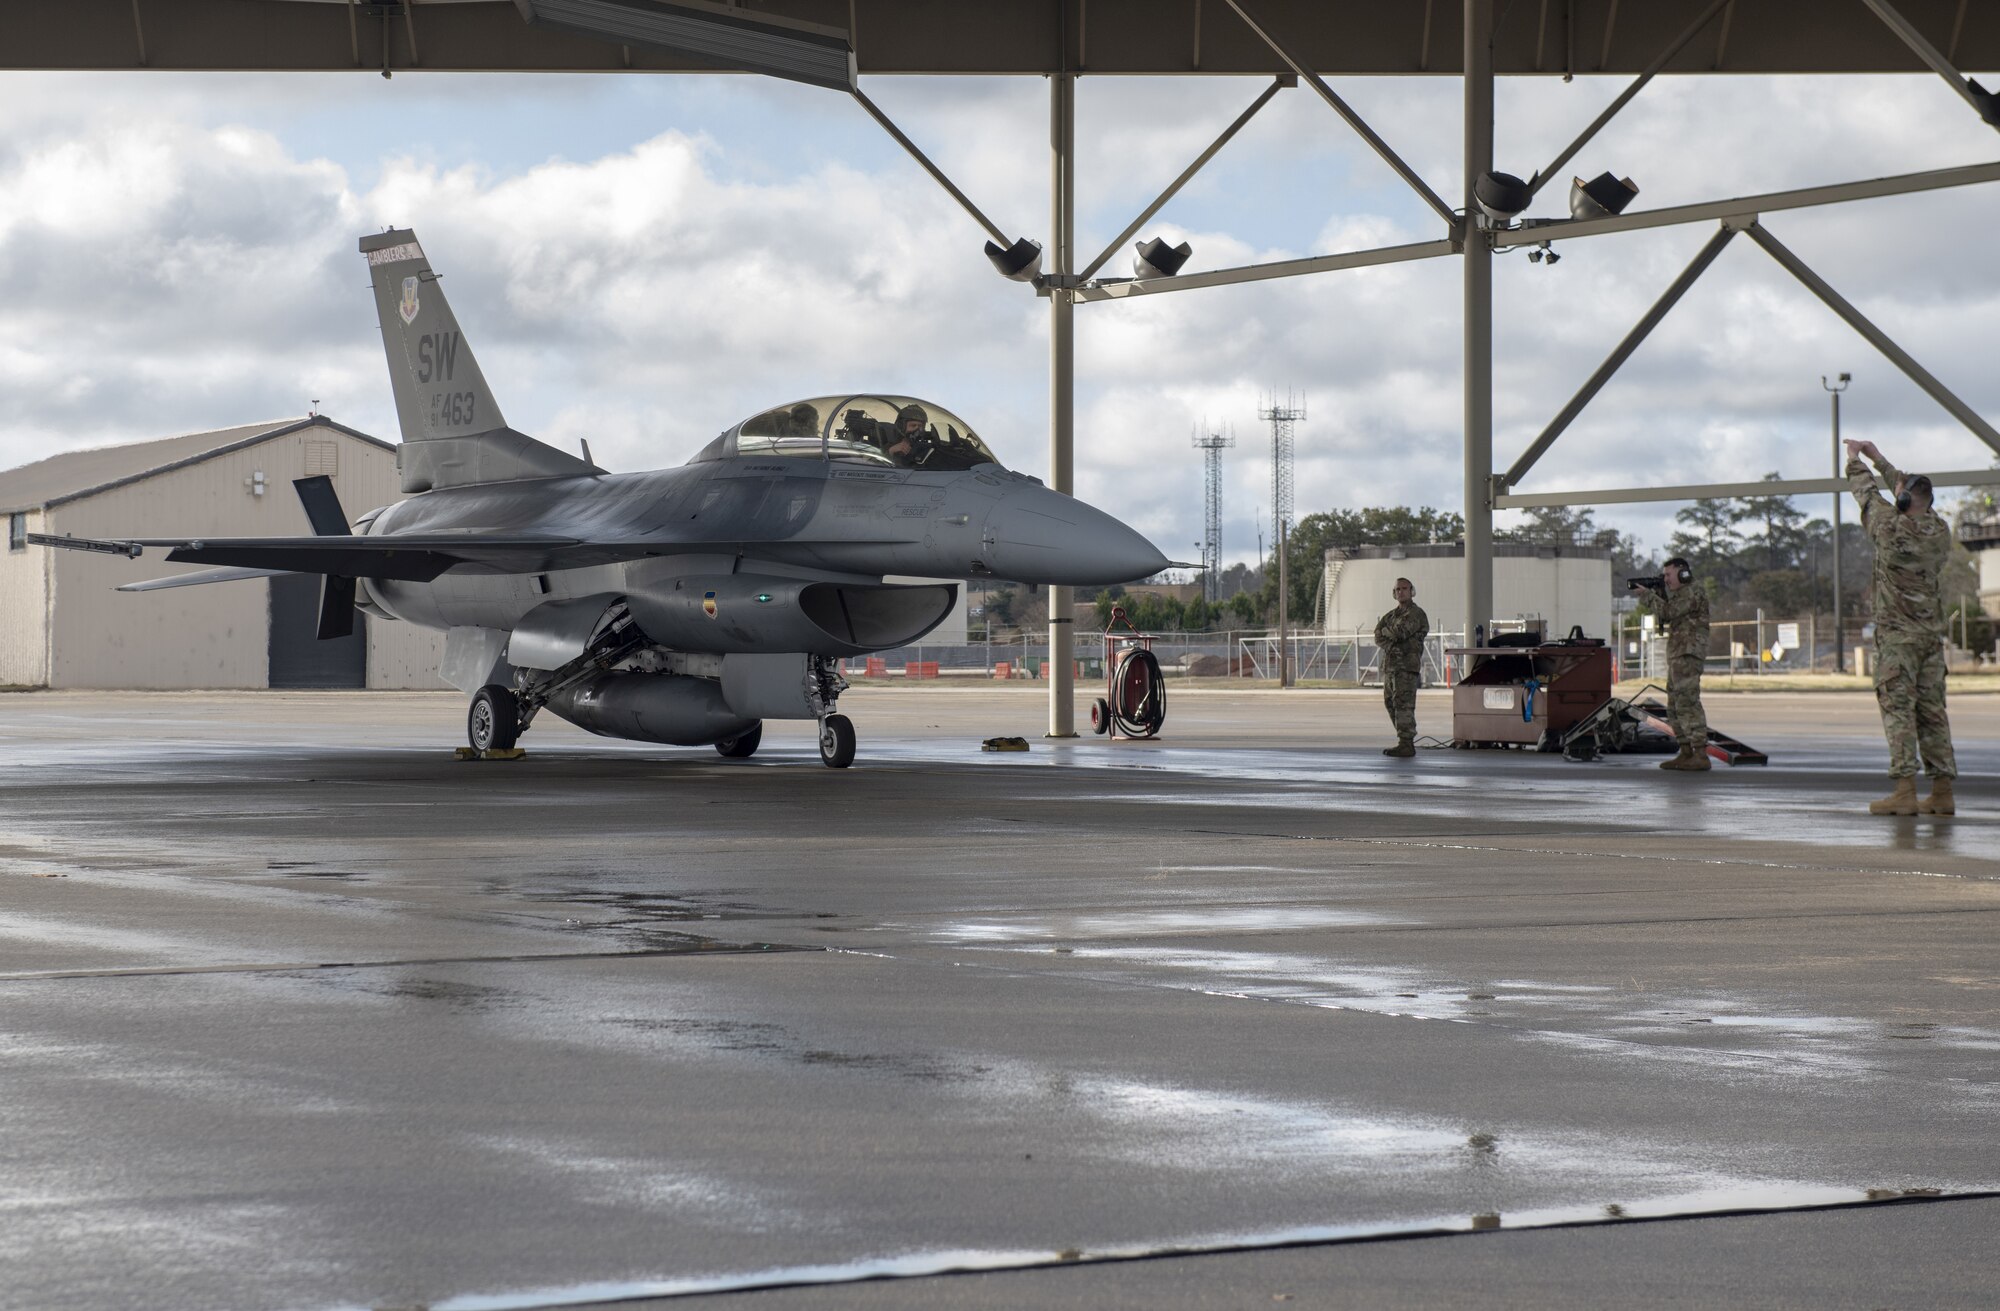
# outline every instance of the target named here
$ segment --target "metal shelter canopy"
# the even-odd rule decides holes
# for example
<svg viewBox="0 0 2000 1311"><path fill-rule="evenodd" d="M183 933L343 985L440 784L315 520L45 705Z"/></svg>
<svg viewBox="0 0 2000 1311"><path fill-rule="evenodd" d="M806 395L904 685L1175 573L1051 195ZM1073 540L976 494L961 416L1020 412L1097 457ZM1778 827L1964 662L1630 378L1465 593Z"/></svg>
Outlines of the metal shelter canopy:
<svg viewBox="0 0 2000 1311"><path fill-rule="evenodd" d="M1997 180L2000 162L1650 211L1578 204L1567 219L1519 218L1584 145L1659 73L1933 73L1971 112L2000 129L2000 99L1960 70L2000 67L2000 5L1975 0L743 0L69 0L59 5L13 2L0 66L18 69L235 71L758 72L846 90L992 238L987 255L1003 275L1034 286L1050 303L1050 486L1072 492L1075 304L1451 255L1462 261L1467 623L1491 612L1492 510L1503 507L1634 499L1643 494L1726 492L1688 488L1520 496L1511 490L1732 238L1744 233L1996 451L2000 435L1760 224L1762 213ZM1185 250L1138 268L1139 278L1093 277L1279 90L1304 83L1438 216L1435 240L1180 276ZM1497 249L1700 221L1721 224L1709 243L1522 457L1497 476L1492 461L1492 258ZM1265 75L1275 80L1101 255L1086 263L1075 246L1075 80L1082 75ZM1050 214L1042 243L1002 230L859 89L857 74L1041 75L1050 79ZM1455 75L1463 86L1463 158L1456 204L1438 195L1325 80L1342 75ZM1494 83L1498 75L1632 74L1633 80L1531 178L1493 177ZM1050 589L1050 736L1072 737L1073 604L1067 588ZM1481 206L1481 188L1521 203Z"/></svg>
<svg viewBox="0 0 2000 1311"><path fill-rule="evenodd" d="M0 66L14 69L240 71L436 70L497 72L716 71L687 58L526 27L512 0L64 0L62 4L13 0L7 7ZM862 74L1045 75L1276 75L1288 67L1222 0L1069 0L1067 24L1056 0L746 0L738 9L849 30ZM1798 73L1923 72L1928 66L1860 0L1733 0L1723 21L1669 61L1667 73ZM1498 0L1491 51L1495 75L1637 74L1706 7L1707 0ZM1463 0L1260 0L1256 10L1318 74L1331 76L1463 73ZM2000 12L1986 0L1897 0L1896 9L1960 68L2000 68Z"/></svg>

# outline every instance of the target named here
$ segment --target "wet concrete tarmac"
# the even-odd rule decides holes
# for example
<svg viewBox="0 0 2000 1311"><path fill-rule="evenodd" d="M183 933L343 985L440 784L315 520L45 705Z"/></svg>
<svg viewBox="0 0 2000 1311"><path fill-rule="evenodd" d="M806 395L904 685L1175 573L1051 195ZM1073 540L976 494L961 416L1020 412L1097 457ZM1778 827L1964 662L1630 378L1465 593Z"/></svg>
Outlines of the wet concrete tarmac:
<svg viewBox="0 0 2000 1311"><path fill-rule="evenodd" d="M1510 753L1427 752L1409 763L1379 756L1380 699L1339 693L1179 695L1163 743L1044 743L1033 689L856 691L860 765L825 771L800 726L774 727L754 761L615 743L538 722L520 763L455 763L461 709L438 696L25 694L0 697L0 1200L8 1224L0 1307L535 1307L803 1284L729 1297L743 1306L1305 1305L1994 1305L1990 1239L2000 1183L2000 697L1959 700L1960 816L1946 820L1867 817L1886 757L1865 696L1716 696L1712 719L1773 754L1771 767L1664 776L1645 758L1582 764ZM982 736L1029 735L1028 755L980 754ZM1445 702L1426 694L1421 726L1442 731Z"/></svg>

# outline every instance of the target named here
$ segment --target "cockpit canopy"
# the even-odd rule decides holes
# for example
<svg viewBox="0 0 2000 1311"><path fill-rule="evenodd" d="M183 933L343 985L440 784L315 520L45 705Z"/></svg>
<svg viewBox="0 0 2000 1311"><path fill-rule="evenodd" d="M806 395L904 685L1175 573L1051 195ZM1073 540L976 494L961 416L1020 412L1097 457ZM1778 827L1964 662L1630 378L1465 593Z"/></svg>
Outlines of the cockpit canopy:
<svg viewBox="0 0 2000 1311"><path fill-rule="evenodd" d="M741 456L769 456L820 459L853 464L940 471L958 471L1000 463L966 422L942 407L912 397L887 394L856 394L807 399L760 413L725 431L694 458L695 463Z"/></svg>

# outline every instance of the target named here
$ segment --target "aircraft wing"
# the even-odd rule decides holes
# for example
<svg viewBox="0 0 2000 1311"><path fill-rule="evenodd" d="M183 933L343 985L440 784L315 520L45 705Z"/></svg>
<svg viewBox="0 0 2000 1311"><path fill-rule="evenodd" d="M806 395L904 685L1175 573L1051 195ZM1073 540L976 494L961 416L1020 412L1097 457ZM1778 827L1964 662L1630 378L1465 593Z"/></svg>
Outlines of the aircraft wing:
<svg viewBox="0 0 2000 1311"><path fill-rule="evenodd" d="M562 550L583 545L575 538L446 533L381 536L326 535L303 537L173 539L136 539L137 546L166 548L168 561L356 577L429 581L458 566L476 566L480 572L525 573L569 566L559 561Z"/></svg>
<svg viewBox="0 0 2000 1311"><path fill-rule="evenodd" d="M192 538L104 540L30 534L32 544L137 557L147 548L165 549L167 561L222 566L213 570L127 585L127 591L194 585L279 573L298 573L429 582L450 570L481 574L539 573L690 552L710 553L772 545L767 543L655 538L599 541L553 536L527 536L464 532L372 536L336 535L252 538ZM912 538L882 538L863 543L843 540L833 546L904 544Z"/></svg>

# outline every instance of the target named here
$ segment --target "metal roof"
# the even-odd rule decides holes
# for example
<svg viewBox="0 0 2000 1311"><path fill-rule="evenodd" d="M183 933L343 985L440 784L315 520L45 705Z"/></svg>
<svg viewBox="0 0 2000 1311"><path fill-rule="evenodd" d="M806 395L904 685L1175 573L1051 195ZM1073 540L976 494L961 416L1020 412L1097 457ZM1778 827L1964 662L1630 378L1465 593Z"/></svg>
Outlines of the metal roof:
<svg viewBox="0 0 2000 1311"><path fill-rule="evenodd" d="M285 419L134 443L65 452L0 473L0 513L38 509L70 502L268 440L319 426L394 451L394 445L317 415L301 419Z"/></svg>
<svg viewBox="0 0 2000 1311"><path fill-rule="evenodd" d="M717 71L689 60L528 26L512 0L167 0L65 0L58 4L17 1L8 6L0 68L84 70L190 70ZM1037 75L1064 70L1093 74L1275 75L1289 70L1223 0L744 0L741 13L778 15L851 31L858 69L865 74ZM1734 0L1666 69L1676 73L1840 73L1925 71L1918 57L1860 0ZM1260 17L1322 75L1458 74L1461 70L1461 0L1245 0ZM1501 75L1637 73L1708 6L1697 0L1497 0L1494 66ZM1897 9L1961 70L2000 69L2000 7L1989 0L1897 0Z"/></svg>

